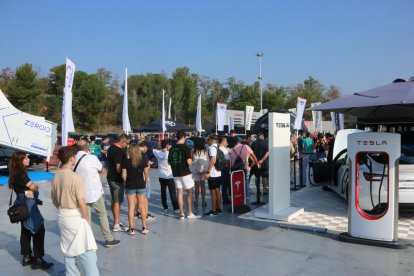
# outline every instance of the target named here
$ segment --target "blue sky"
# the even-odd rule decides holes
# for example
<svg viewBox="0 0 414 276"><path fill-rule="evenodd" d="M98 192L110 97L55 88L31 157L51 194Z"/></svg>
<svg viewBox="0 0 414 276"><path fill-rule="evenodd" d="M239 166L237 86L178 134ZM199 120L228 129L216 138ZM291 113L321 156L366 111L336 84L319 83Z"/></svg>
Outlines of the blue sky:
<svg viewBox="0 0 414 276"><path fill-rule="evenodd" d="M310 75L326 86L336 85L346 94L386 84L398 77L408 78L414 75L414 0L350 0L346 1L320 0L283 1L213 0L180 0L148 1L128 0L112 1L82 0L60 1L52 0L32 1L1 0L0 5L0 17L2 28L0 44L0 68L9 67L14 69L24 63L32 63L43 75L47 75L50 68L64 63L66 55L76 63L77 69L92 73L99 67L103 67L116 74L123 80L124 68L128 68L129 74L165 71L169 76L176 67L187 66L195 73L224 81L231 76L250 84L257 80L258 72L258 58L254 55L259 49L264 52L262 69L265 83L287 86L299 84Z"/></svg>

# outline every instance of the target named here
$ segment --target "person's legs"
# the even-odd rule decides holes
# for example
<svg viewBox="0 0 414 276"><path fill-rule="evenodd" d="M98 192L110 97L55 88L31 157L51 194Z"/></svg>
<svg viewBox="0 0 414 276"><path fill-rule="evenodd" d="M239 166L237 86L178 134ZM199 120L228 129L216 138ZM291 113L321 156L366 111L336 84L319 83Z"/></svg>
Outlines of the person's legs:
<svg viewBox="0 0 414 276"><path fill-rule="evenodd" d="M26 255L31 255L32 252L31 247L31 241L32 235L30 231L24 227L22 223L21 224L21 232L20 239L21 251L21 255L25 256Z"/></svg>
<svg viewBox="0 0 414 276"><path fill-rule="evenodd" d="M263 194L264 193L268 194L269 192L269 187L268 176L262 176Z"/></svg>
<svg viewBox="0 0 414 276"><path fill-rule="evenodd" d="M44 248L45 230L44 225L42 224L37 231L33 236L33 247L34 257L35 259L42 258L44 255Z"/></svg>
<svg viewBox="0 0 414 276"><path fill-rule="evenodd" d="M81 273L81 275L90 276L99 276L99 271L96 263L97 261L96 251L94 250L89 250L80 255L76 256L76 264L79 269Z"/></svg>
<svg viewBox="0 0 414 276"><path fill-rule="evenodd" d="M112 202L111 207L114 219L114 225L118 225L120 222L120 204L122 204L124 192L124 188L123 184L108 180L108 185L109 183L112 198Z"/></svg>
<svg viewBox="0 0 414 276"><path fill-rule="evenodd" d="M167 198L166 194L167 184L167 180L165 179L159 178L161 189L161 199L162 201L163 209L168 209Z"/></svg>
<svg viewBox="0 0 414 276"><path fill-rule="evenodd" d="M137 197L135 193L131 193L130 195L128 192L127 196L128 206L128 218L129 226L130 228L134 228L134 216L135 214ZM128 189L127 191L129 191Z"/></svg>
<svg viewBox="0 0 414 276"><path fill-rule="evenodd" d="M259 173L255 174L255 182L257 191L256 193L257 201L259 204L260 200L261 193L260 188L260 182L261 178L259 174L257 174Z"/></svg>
<svg viewBox="0 0 414 276"><path fill-rule="evenodd" d="M193 189L192 187L188 189L187 190L187 200L188 214L192 214L193 213L192 210L192 195Z"/></svg>
<svg viewBox="0 0 414 276"><path fill-rule="evenodd" d="M216 207L217 211L219 209L221 209L221 203L222 199L220 191L220 187L219 186L215 189L216 197Z"/></svg>
<svg viewBox="0 0 414 276"><path fill-rule="evenodd" d="M195 200L194 204L197 205L198 205L198 201L201 187L200 188L201 184L200 181L195 181L195 188L194 186L195 192Z"/></svg>
<svg viewBox="0 0 414 276"><path fill-rule="evenodd" d="M171 201L173 206L174 211L175 210L179 209L179 207L178 205L176 191L174 179L168 179L166 183L167 183L168 188L170 196Z"/></svg>
<svg viewBox="0 0 414 276"><path fill-rule="evenodd" d="M205 181L204 179L201 179L200 183L201 193L202 203L202 207L208 206L207 205L205 201L206 192Z"/></svg>
<svg viewBox="0 0 414 276"><path fill-rule="evenodd" d="M181 188L176 189L178 190L178 204L180 211L180 215L184 215L183 200L183 189Z"/></svg>
<svg viewBox="0 0 414 276"><path fill-rule="evenodd" d="M104 201L103 194L97 201L91 204L92 209L93 208L99 219L100 225L100 227L106 241L112 241L113 237L110 231L108 219Z"/></svg>
<svg viewBox="0 0 414 276"><path fill-rule="evenodd" d="M77 276L81 275L79 270L76 264L76 257L69 257L65 256L64 258L65 262L65 268L66 276Z"/></svg>
<svg viewBox="0 0 414 276"><path fill-rule="evenodd" d="M148 206L147 205L148 201L145 196L145 194L137 194L138 204L141 213L141 217L142 227L147 227L146 223L147 217L147 210Z"/></svg>

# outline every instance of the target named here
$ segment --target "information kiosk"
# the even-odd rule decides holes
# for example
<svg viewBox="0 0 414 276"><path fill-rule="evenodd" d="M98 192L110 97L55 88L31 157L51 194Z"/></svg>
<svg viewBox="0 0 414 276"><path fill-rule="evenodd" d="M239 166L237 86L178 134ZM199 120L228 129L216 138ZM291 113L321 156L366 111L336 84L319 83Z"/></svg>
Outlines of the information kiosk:
<svg viewBox="0 0 414 276"><path fill-rule="evenodd" d="M404 247L398 243L398 172L399 168L398 164L400 155L400 135L393 133L381 133L363 132L348 135L348 152L350 176L350 180L348 194L349 201L348 210L348 232L340 234L340 240L348 242L397 248Z"/></svg>

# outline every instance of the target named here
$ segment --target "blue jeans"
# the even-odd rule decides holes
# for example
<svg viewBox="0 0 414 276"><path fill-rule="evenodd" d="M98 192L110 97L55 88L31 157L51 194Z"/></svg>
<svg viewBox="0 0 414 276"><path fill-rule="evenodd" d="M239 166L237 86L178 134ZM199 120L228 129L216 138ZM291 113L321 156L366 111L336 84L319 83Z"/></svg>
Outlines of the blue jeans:
<svg viewBox="0 0 414 276"><path fill-rule="evenodd" d="M65 262L66 276L77 276L81 275L90 276L99 276L99 271L96 263L97 261L96 250L88 250L82 254L74 257L69 257L65 256Z"/></svg>

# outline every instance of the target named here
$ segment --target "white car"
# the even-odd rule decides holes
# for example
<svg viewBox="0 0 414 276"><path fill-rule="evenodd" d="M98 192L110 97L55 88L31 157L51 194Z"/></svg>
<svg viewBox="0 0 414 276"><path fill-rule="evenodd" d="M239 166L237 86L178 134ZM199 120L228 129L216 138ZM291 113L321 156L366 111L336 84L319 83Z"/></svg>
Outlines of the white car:
<svg viewBox="0 0 414 276"><path fill-rule="evenodd" d="M359 201L359 205L364 211L376 213L382 210L387 201L388 175L388 161L386 156L378 153L361 153L358 157ZM357 132L362 132L362 130L350 129L346 130L340 130L337 134L334 146L332 163L330 167L331 171L326 173L330 174L330 180L325 182L315 183L313 175L324 172L314 172L315 166L310 166L309 179L312 184L327 186L348 201L349 170L348 168L349 164L347 152L347 135ZM414 204L414 132L401 133L401 156L399 160L399 204Z"/></svg>

